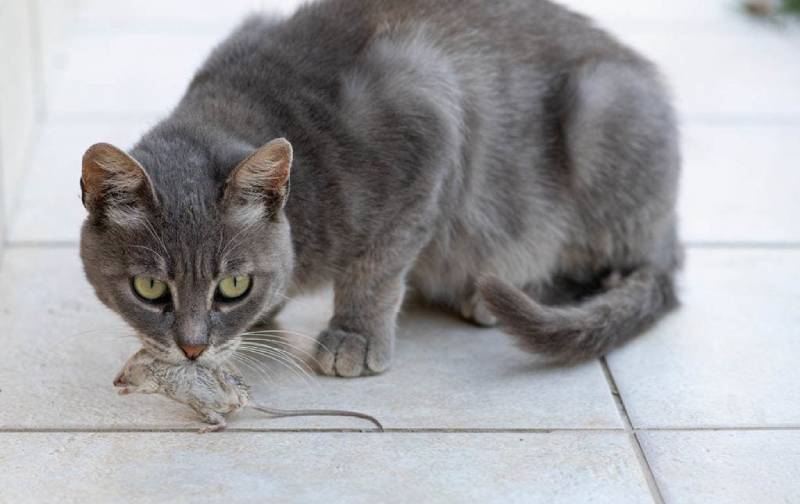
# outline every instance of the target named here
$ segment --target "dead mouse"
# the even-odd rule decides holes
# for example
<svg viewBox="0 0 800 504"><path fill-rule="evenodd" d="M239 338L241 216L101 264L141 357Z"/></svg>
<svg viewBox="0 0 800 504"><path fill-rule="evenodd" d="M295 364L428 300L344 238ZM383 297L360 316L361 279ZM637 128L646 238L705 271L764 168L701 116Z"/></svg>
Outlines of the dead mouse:
<svg viewBox="0 0 800 504"><path fill-rule="evenodd" d="M126 363L114 382L120 394L143 393L158 393L189 406L197 412L208 425L199 432L221 431L226 427L225 416L242 408L249 407L275 417L308 416L342 416L357 417L371 422L382 432L382 424L372 416L355 412L335 410L283 410L267 407L251 402L249 387L242 378L230 370L202 366L192 363L174 365L158 360L143 348L132 356Z"/></svg>

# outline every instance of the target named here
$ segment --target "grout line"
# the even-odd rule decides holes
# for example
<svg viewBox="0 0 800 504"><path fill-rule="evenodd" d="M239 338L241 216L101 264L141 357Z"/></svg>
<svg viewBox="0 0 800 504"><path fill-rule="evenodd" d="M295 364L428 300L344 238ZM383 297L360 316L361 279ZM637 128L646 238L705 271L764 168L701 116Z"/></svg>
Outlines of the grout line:
<svg viewBox="0 0 800 504"><path fill-rule="evenodd" d="M450 434L547 434L570 433L602 434L609 433L625 433L630 434L656 432L755 432L800 431L800 426L752 426L748 427L682 427L628 428L423 428L385 428L383 432L388 433L417 434L437 433ZM171 433L196 432L198 428L188 427L164 428L128 427L34 427L4 428L0 427L0 433L144 433ZM229 427L225 432L260 433L376 433L375 429L345 428L283 428Z"/></svg>
<svg viewBox="0 0 800 504"><path fill-rule="evenodd" d="M418 434L543 434L566 433L578 433L582 432L595 434L612 433L623 433L624 429L616 428L556 428L552 429L544 428L510 428L506 429L476 428L384 428L383 433ZM179 428L86 428L78 427L72 428L45 427L41 428L0 428L0 433L136 433L190 433L197 432L198 428L189 427ZM230 427L224 432L235 433L356 433L379 434L382 433L373 428L266 428L240 428ZM203 425L198 422L198 426Z"/></svg>
<svg viewBox="0 0 800 504"><path fill-rule="evenodd" d="M605 357L601 357L599 360L610 391L613 397L621 418L625 426L625 431L627 432L638 461L650 491L652 497L657 504L664 504L664 499L654 475L651 467L642 447L636 431L634 430L627 411Z"/></svg>

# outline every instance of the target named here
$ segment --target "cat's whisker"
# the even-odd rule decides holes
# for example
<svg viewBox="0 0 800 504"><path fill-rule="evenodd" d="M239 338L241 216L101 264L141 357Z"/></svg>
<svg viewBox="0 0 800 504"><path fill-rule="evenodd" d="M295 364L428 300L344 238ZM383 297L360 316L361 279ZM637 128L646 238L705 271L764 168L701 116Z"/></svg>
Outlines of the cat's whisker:
<svg viewBox="0 0 800 504"><path fill-rule="evenodd" d="M246 333L241 336L241 340L260 341L273 341L290 342L291 338L295 338L298 343L303 342L311 344L312 346L316 346L317 342L317 338L307 338L302 335L289 333L261 332L262 333Z"/></svg>
<svg viewBox="0 0 800 504"><path fill-rule="evenodd" d="M257 340L244 340L242 344L246 344L258 346L267 346L272 348L273 346L265 343L277 344L285 346L303 355L308 359L312 360L315 365L319 366L319 363L315 356L305 349L282 339L261 339Z"/></svg>
<svg viewBox="0 0 800 504"><path fill-rule="evenodd" d="M293 364L308 367L308 364L300 357L286 350L272 346L244 343L237 350L256 352L266 355L270 355L290 360Z"/></svg>
<svg viewBox="0 0 800 504"><path fill-rule="evenodd" d="M243 336L255 336L259 335L282 334L287 334L296 336L304 338L310 341L316 341L318 338L307 334L295 331L290 330L278 329L263 329L265 330L249 331L245 332L240 335Z"/></svg>
<svg viewBox="0 0 800 504"><path fill-rule="evenodd" d="M269 362L274 362L290 370L294 375L298 372L291 368L284 362L273 355L261 355L267 358L268 362L266 363L257 359L254 355L258 355L251 352L251 354L243 353L240 353L245 351L240 349L238 354L240 357L247 358L251 362L252 362L256 365L260 365L265 370L270 370L269 366L265 365ZM272 373L270 373L271 377L273 381Z"/></svg>
<svg viewBox="0 0 800 504"><path fill-rule="evenodd" d="M231 339L220 345L215 348L219 352L224 352L229 350L233 347L237 347L242 341L237 338L235 339ZM235 348L232 349L235 351Z"/></svg>
<svg viewBox="0 0 800 504"><path fill-rule="evenodd" d="M127 335L132 337L136 337L136 335L131 333L129 328L122 326L104 326L106 327L95 328L81 331L69 334L68 337L75 337L82 336L90 334L103 333L121 333L125 331Z"/></svg>
<svg viewBox="0 0 800 504"><path fill-rule="evenodd" d="M244 370L254 374L257 380L266 383L272 383L272 380L260 370L244 360L241 355L235 355L231 357L231 361L236 365L240 366Z"/></svg>
<svg viewBox="0 0 800 504"><path fill-rule="evenodd" d="M256 362L260 362L264 365L264 362L260 361L258 357L266 357L268 362L272 362L276 363L280 367L285 368L295 376L303 381L308 382L308 378L304 376L295 369L289 366L284 362L277 358L273 356L269 356L253 354L245 354L239 353L240 356L246 355ZM265 366L265 369L269 369L269 368Z"/></svg>
<svg viewBox="0 0 800 504"><path fill-rule="evenodd" d="M276 292L276 294L275 295L280 297L284 300L288 302L296 301L295 300L295 298L294 298L282 293Z"/></svg>
<svg viewBox="0 0 800 504"><path fill-rule="evenodd" d="M265 344L269 343L278 344L297 350L297 351L306 355L310 358L315 359L314 355L310 351L316 348L319 348L325 351L329 350L323 343L314 342L314 348L309 348L307 349L287 341L285 337L277 335L261 335L256 338L243 338L241 341L259 344Z"/></svg>
<svg viewBox="0 0 800 504"><path fill-rule="evenodd" d="M166 255L171 258L170 252L165 243L162 237L156 232L155 228L149 218L145 216L144 222L146 228L150 234L156 241L161 247ZM163 256L158 256L164 260Z"/></svg>
<svg viewBox="0 0 800 504"><path fill-rule="evenodd" d="M144 343L145 342L156 348L157 348L164 352L168 351L170 347L169 344L163 343L151 338L136 337Z"/></svg>
<svg viewBox="0 0 800 504"><path fill-rule="evenodd" d="M313 368L308 364L304 358L284 349L280 349L273 346L252 344L244 344L239 348L256 351L276 351L281 353L296 362L309 372L313 374ZM311 356L314 365L319 366L319 362Z"/></svg>
<svg viewBox="0 0 800 504"><path fill-rule="evenodd" d="M236 362L238 362L263 379L265 383L274 383L274 378L267 368L257 361L246 355L235 353L230 357Z"/></svg>
<svg viewBox="0 0 800 504"><path fill-rule="evenodd" d="M267 346L280 345L298 353L304 356L308 359L313 361L315 364L319 364L314 354L313 354L306 349L299 346L293 344L284 340L274 339L276 340L268 340L260 341L250 340L245 342L254 345L261 346L265 345Z"/></svg>
<svg viewBox="0 0 800 504"><path fill-rule="evenodd" d="M142 245L130 245L134 248L137 248L149 251L150 252L157 257L163 262L165 263L167 262L165 258L158 252L150 247L149 247Z"/></svg>
<svg viewBox="0 0 800 504"><path fill-rule="evenodd" d="M247 237L249 233L261 224L257 222L253 222L245 226L234 235L231 239L227 241L219 256L223 258L236 249Z"/></svg>
<svg viewBox="0 0 800 504"><path fill-rule="evenodd" d="M298 376L307 380L311 380L312 378L309 372L301 366L288 354L276 352L268 352L263 349L243 348L239 348L239 352L249 353L265 357L279 364Z"/></svg>
<svg viewBox="0 0 800 504"><path fill-rule="evenodd" d="M319 347L326 351L330 350L322 343L318 341L318 338L305 334L292 331L276 330L265 330L263 331L255 331L244 333L239 337L243 340L256 341L262 341L268 338L280 338L279 341L287 341L287 337L285 335L295 336L303 338L312 343L315 347Z"/></svg>

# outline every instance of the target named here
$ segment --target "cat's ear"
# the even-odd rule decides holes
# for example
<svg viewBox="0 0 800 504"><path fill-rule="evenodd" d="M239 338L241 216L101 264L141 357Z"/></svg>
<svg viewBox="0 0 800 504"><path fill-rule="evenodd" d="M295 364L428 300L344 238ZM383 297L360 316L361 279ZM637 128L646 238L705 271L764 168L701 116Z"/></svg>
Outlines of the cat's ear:
<svg viewBox="0 0 800 504"><path fill-rule="evenodd" d="M156 195L151 181L146 171L136 160L120 149L107 143L99 143L90 147L83 156L81 184L82 200L85 207L94 217L106 217L122 225L130 225L141 218L145 205L157 203Z"/></svg>
<svg viewBox="0 0 800 504"><path fill-rule="evenodd" d="M292 145L285 139L280 138L272 141L257 150L235 168L226 182L223 200L225 205L242 219L252 221L276 215L284 205L289 193L289 181L293 155Z"/></svg>

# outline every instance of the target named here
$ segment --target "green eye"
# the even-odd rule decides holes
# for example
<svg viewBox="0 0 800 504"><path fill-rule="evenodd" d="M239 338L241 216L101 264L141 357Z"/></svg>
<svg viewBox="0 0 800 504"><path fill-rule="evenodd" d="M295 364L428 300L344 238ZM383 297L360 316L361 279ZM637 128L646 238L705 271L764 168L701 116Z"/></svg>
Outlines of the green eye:
<svg viewBox="0 0 800 504"><path fill-rule="evenodd" d="M164 297L167 292L167 285L161 281L150 277L140 276L136 276L133 280L133 287L136 293L142 298L148 301L156 301Z"/></svg>
<svg viewBox="0 0 800 504"><path fill-rule="evenodd" d="M251 283L251 280L249 276L238 276L236 277L228 277L221 280L218 286L217 290L220 296L225 300L233 300L242 297L247 293Z"/></svg>

